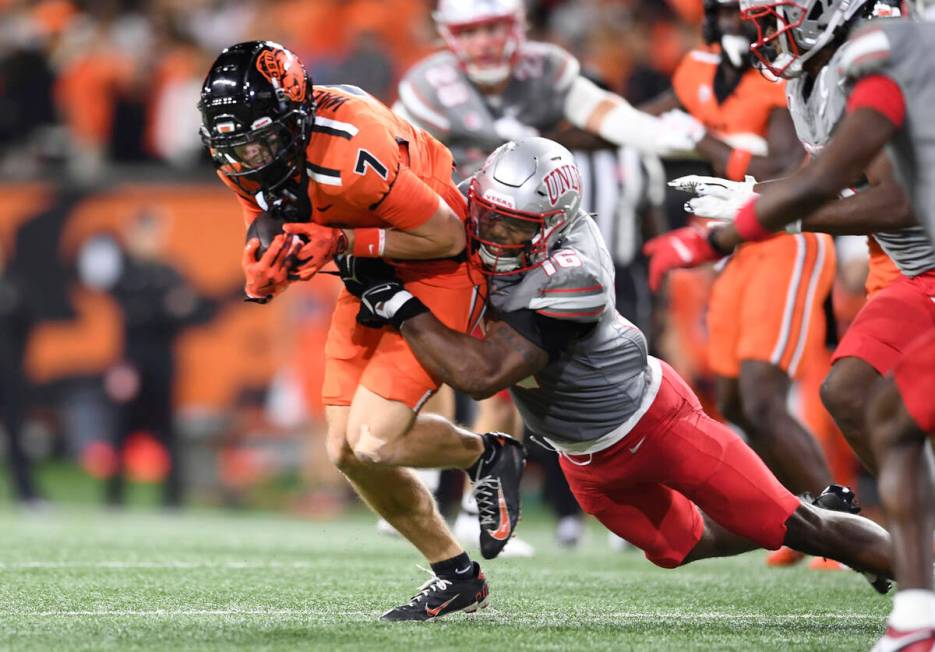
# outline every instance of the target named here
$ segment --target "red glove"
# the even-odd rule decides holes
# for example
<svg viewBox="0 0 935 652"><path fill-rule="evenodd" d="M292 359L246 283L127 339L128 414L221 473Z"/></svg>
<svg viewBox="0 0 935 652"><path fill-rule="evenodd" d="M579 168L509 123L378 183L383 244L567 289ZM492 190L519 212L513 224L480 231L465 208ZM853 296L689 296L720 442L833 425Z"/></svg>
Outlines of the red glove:
<svg viewBox="0 0 935 652"><path fill-rule="evenodd" d="M286 262L289 252L286 246L286 237L282 235L277 235L259 260L256 259L256 252L261 244L259 238L251 238L246 244L242 258L242 266L246 279L245 292L249 300L265 303L284 290L289 282Z"/></svg>
<svg viewBox="0 0 935 652"><path fill-rule="evenodd" d="M654 292L658 290L665 274L672 269L693 267L722 258L723 254L719 253L713 248L708 239L708 230L695 226L687 226L656 237L644 244L643 252L650 257L649 270L649 285Z"/></svg>
<svg viewBox="0 0 935 652"><path fill-rule="evenodd" d="M314 223L285 223L282 228L286 233L302 236L305 242L294 255L297 264L292 267L289 276L290 280L308 281L325 265L346 247L346 239L340 229L325 226Z"/></svg>

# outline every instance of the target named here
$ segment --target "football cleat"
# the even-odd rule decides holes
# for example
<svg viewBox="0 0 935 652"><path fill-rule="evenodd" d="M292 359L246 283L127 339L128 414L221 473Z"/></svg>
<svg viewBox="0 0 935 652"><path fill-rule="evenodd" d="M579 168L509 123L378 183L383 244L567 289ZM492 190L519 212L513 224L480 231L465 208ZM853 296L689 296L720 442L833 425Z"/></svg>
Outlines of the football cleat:
<svg viewBox="0 0 935 652"><path fill-rule="evenodd" d="M388 611L381 616L381 620L390 622L411 621L430 622L447 615L460 611L472 613L487 606L489 597L489 588L484 575L478 565L474 563L474 572L471 577L455 580L444 579L434 576L421 586L419 592L408 602Z"/></svg>
<svg viewBox="0 0 935 652"><path fill-rule="evenodd" d="M825 509L853 514L859 513L861 509L852 490L842 485L832 484L822 491L820 495L812 501L813 505ZM892 587L892 582L884 576L867 573L861 573L879 594L887 594Z"/></svg>
<svg viewBox="0 0 935 652"><path fill-rule="evenodd" d="M452 527L452 532L461 543L467 546L478 546L480 537L480 528L476 506L472 499L471 504L475 507L474 512L460 511ZM499 555L500 558L530 558L535 556L536 551L533 545L514 534L503 548Z"/></svg>
<svg viewBox="0 0 935 652"><path fill-rule="evenodd" d="M935 648L935 628L929 627L905 631L899 631L889 625L884 635L872 648L871 652L932 652Z"/></svg>
<svg viewBox="0 0 935 652"><path fill-rule="evenodd" d="M782 567L795 565L804 559L805 554L786 546L783 546L778 549L768 554L766 558L767 565L773 567Z"/></svg>
<svg viewBox="0 0 935 652"><path fill-rule="evenodd" d="M520 481L525 463L525 453L521 444L510 436L500 433L485 433L484 438L493 445L488 458L482 459L478 465L474 482L473 494L478 506L478 517L480 525L480 534L479 545L482 556L486 559L492 559L498 556L513 534L520 515Z"/></svg>

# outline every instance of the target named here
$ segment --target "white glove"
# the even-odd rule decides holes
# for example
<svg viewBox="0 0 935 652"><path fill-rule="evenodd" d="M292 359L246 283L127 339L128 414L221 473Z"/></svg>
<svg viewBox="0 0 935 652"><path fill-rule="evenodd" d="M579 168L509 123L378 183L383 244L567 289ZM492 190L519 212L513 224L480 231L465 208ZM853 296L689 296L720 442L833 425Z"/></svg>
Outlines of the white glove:
<svg viewBox="0 0 935 652"><path fill-rule="evenodd" d="M705 136L706 130L703 124L695 118L686 112L680 109L672 109L660 115L659 119L662 123L666 132L680 134L686 141L691 143L691 150Z"/></svg>
<svg viewBox="0 0 935 652"><path fill-rule="evenodd" d="M732 221L741 208L758 195L753 189L757 181L749 175L742 183L715 177L690 175L670 181L668 185L677 189L700 195L684 203L684 210L700 217L724 221Z"/></svg>
<svg viewBox="0 0 935 652"><path fill-rule="evenodd" d="M667 185L681 191L693 193L699 195L710 195L725 196L724 193L741 193L751 197L756 194L753 189L757 182L752 176L746 176L744 181L739 182L712 176L688 175L669 181Z"/></svg>
<svg viewBox="0 0 935 652"><path fill-rule="evenodd" d="M536 128L522 124L513 115L507 115L497 119L494 123L494 130L497 136L505 141L516 140L521 138L538 136L539 132Z"/></svg>

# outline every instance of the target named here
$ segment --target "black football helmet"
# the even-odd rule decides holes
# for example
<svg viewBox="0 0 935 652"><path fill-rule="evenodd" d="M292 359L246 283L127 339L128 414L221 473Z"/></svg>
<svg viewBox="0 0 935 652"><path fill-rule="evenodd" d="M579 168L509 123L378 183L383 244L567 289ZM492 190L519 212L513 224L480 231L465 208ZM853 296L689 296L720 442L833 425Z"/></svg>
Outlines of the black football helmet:
<svg viewBox="0 0 935 652"><path fill-rule="evenodd" d="M274 191L300 171L314 118L314 105L312 97L312 81L297 56L279 44L269 41L252 41L237 44L225 49L214 62L204 82L198 107L202 114L201 138L218 170L242 189L251 194Z"/></svg>

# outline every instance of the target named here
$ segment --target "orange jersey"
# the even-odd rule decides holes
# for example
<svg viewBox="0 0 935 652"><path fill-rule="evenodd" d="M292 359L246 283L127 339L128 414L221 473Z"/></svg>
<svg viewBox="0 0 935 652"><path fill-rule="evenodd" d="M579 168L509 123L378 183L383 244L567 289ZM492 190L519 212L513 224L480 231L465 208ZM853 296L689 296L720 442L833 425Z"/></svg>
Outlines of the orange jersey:
<svg viewBox="0 0 935 652"><path fill-rule="evenodd" d="M716 70L722 58L718 46L712 48L691 50L683 59L674 74L672 82L677 98L686 111L704 124L706 128L721 136L750 134L765 138L771 112L775 109L786 109L785 83L771 83L754 69L745 70L739 83L722 102L718 101L714 86Z"/></svg>
<svg viewBox="0 0 935 652"><path fill-rule="evenodd" d="M413 229L426 222L438 209L440 195L450 202L452 158L447 148L426 132L411 125L364 91L352 86L320 86L313 89L316 108L311 136L306 151L306 169L309 177L308 192L312 208L311 220L322 225L348 228L367 227ZM223 182L237 192L247 225L262 211L263 195L248 196L219 173Z"/></svg>

